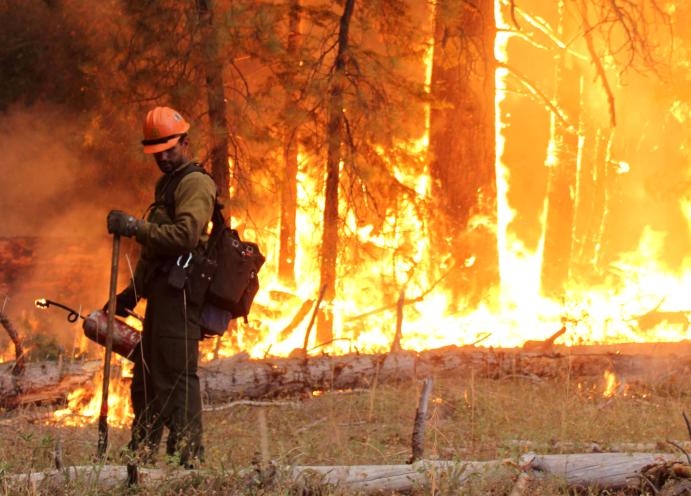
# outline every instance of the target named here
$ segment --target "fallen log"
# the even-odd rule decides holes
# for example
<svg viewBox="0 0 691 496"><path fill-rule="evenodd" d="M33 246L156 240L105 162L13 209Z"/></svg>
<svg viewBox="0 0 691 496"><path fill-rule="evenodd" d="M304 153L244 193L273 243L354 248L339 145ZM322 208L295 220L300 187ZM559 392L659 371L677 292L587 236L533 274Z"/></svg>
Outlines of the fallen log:
<svg viewBox="0 0 691 496"><path fill-rule="evenodd" d="M397 465L304 466L285 467L277 472L292 482L308 485L332 485L359 492L370 493L405 491L424 486L445 473L453 473L456 484L464 484L505 468L515 466L514 462L503 460L479 461L432 461L424 460L413 464ZM608 489L639 486L642 471L651 465L676 461L675 457L665 454L595 453L597 454L527 455L522 456L518 464L525 464L536 478L554 477L570 488L591 488ZM124 485L127 478L127 467L106 465L102 466L77 466L66 469L5 476L0 482L4 489L26 488L43 491L60 488L68 481L82 481L86 489L105 490ZM219 476L202 470L186 470L140 469L140 483L145 486L192 476L196 478Z"/></svg>
<svg viewBox="0 0 691 496"><path fill-rule="evenodd" d="M240 399L256 400L281 396L298 395L318 390L345 390L369 388L377 380L379 384L396 383L437 376L469 377L472 373L476 378L509 379L514 377L553 378L600 378L606 369L630 380L653 381L666 377L686 377L691 371L691 346L687 343L678 343L661 353L640 354L644 348L638 345L637 354L612 353L587 353L587 348L580 348L580 353L528 353L518 349L498 349L449 347L417 353L409 351L387 354L352 354L337 356L324 355L309 357L250 359L244 354L214 360L202 364L199 369L203 398L207 404L224 403ZM24 403L58 399L77 386L91 387L90 382L98 371L100 361L85 361L60 366L55 362L26 363L26 372L20 377L12 375L13 362L0 364L0 405L11 406Z"/></svg>
<svg viewBox="0 0 691 496"><path fill-rule="evenodd" d="M30 403L48 403L57 401L63 398L70 392L79 387L92 388L94 385L92 381L101 368L101 360L67 363L59 361L46 361L34 363L26 363L22 376L13 375L12 371L14 362L0 363L0 405L6 408L11 408Z"/></svg>
<svg viewBox="0 0 691 496"><path fill-rule="evenodd" d="M593 488L608 489L630 487L639 487L641 474L643 469L655 464L680 460L677 454L662 453L588 453L584 454L552 455L522 455L521 460L528 463L535 472L560 479L570 488Z"/></svg>
<svg viewBox="0 0 691 496"><path fill-rule="evenodd" d="M501 442L499 446L508 449L517 449L525 451L552 451L593 453L612 452L654 452L661 451L678 452L678 448L668 442L663 441L653 442L617 442L613 443L592 441L588 442L561 441L549 442L536 442L528 440L520 440L512 439ZM691 451L691 441L671 441L687 451ZM449 454L453 454L453 450L448 449Z"/></svg>
<svg viewBox="0 0 691 496"><path fill-rule="evenodd" d="M332 485L368 493L384 491L406 491L425 484L430 474L458 468L460 483L497 469L506 463L502 461L474 462L422 461L411 465L311 466L284 467L278 474L295 483L312 485ZM123 487L127 478L127 467L112 465L86 465L70 467L66 469L13 475L8 475L0 479L0 487L17 490L23 488L35 491L46 491L62 489L67 482L79 481L85 490L100 491ZM169 470L140 468L138 483L143 486L150 486L191 477L214 477L213 473L197 470Z"/></svg>
<svg viewBox="0 0 691 496"><path fill-rule="evenodd" d="M482 477L507 465L505 461L491 460L493 461L469 461L465 462L445 461L419 461L413 464L395 465L318 466L297 466L292 469L292 479L298 482L307 481L312 484L316 483L337 486L358 492L371 493L389 493L399 491L404 492L426 485L432 477L438 478L444 472L454 471L456 475L455 482L459 484Z"/></svg>
<svg viewBox="0 0 691 496"><path fill-rule="evenodd" d="M4 490L3 494L11 494L10 489L15 491L23 489L29 494L35 494L63 489L66 483L78 482L84 493L92 493L119 487L124 487L127 479L127 467L115 465L85 465L68 467L61 470L53 470L42 472L36 472L0 477L0 488ZM195 471L168 470L139 468L139 482L145 486L153 485L165 481L174 481L194 474Z"/></svg>
<svg viewBox="0 0 691 496"><path fill-rule="evenodd" d="M316 390L343 390L369 388L377 380L379 384L404 382L431 376L469 377L472 373L479 378L500 379L520 376L546 378L600 378L606 369L628 379L657 380L661 377L683 377L691 373L691 350L685 356L665 355L629 355L612 353L567 355L557 354L524 353L520 350L471 349L448 347L419 353L405 352L386 354L351 354L339 356L321 356L305 358L269 358L262 360L241 360L231 364L219 360L202 364L199 372L203 394L207 402L225 402L240 398L251 399L304 393Z"/></svg>

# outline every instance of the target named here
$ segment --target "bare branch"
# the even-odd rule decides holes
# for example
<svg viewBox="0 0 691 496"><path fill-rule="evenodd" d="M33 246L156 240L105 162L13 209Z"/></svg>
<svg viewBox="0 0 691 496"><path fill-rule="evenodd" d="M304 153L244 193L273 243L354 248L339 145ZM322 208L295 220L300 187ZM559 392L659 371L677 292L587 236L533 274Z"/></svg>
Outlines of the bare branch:
<svg viewBox="0 0 691 496"><path fill-rule="evenodd" d="M610 123L612 127L616 127L616 114L614 94L608 81L607 76L600 57L597 55L592 36L592 31L589 24L586 0L580 0L579 5L579 12L581 16L584 31L583 35L590 55L598 76L602 82L603 88L607 96L610 119Z"/></svg>

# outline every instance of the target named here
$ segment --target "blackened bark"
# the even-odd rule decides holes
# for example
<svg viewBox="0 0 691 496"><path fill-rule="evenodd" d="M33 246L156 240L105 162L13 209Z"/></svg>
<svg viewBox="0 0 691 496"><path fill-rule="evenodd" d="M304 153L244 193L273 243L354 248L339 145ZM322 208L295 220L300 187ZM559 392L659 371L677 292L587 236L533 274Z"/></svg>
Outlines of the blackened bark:
<svg viewBox="0 0 691 496"><path fill-rule="evenodd" d="M449 276L449 284L458 291L479 296L490 286L498 282L498 260L496 237L490 225L496 222L495 127L495 76L494 41L496 32L494 16L494 2L490 0L440 0L436 3L434 45L431 90L434 102L430 117L430 172L432 179L432 192L444 214L443 221L434 226L436 240L434 244L440 254L452 253L457 268ZM477 214L487 221L484 226L480 224L468 225L469 220ZM472 257L476 258L474 265L468 269L464 262Z"/></svg>
<svg viewBox="0 0 691 496"><path fill-rule="evenodd" d="M281 282L291 287L295 285L295 275L294 271L297 199L298 145L298 126L289 118L297 105L296 101L297 95L293 87L295 83L295 73L294 68L298 67L297 57L300 34L300 0L291 0L289 15L289 29L287 51L290 69L287 75L287 87L285 107L284 150L284 167L281 189L280 243L279 248L278 273Z"/></svg>
<svg viewBox="0 0 691 496"><path fill-rule="evenodd" d="M325 306L318 319L317 334L317 339L320 344L331 340L333 336L333 320L332 303L335 297L336 269L338 246L338 226L339 222L338 207L339 172L341 157L341 149L343 130L343 94L345 82L345 71L349 39L349 33L350 23L356 0L346 0L343 13L340 19L340 24L338 40L338 50L334 64L334 69L331 84L328 108L327 137L327 173L325 189L325 199L320 273L321 277L321 287L326 287L324 298Z"/></svg>
<svg viewBox="0 0 691 496"><path fill-rule="evenodd" d="M223 65L220 60L218 41L214 24L212 0L197 0L197 9L201 25L201 47L205 73L210 131L209 135L211 163L211 173L220 191L222 201L227 205L230 195L230 178L228 158L229 132L226 111L223 74Z"/></svg>

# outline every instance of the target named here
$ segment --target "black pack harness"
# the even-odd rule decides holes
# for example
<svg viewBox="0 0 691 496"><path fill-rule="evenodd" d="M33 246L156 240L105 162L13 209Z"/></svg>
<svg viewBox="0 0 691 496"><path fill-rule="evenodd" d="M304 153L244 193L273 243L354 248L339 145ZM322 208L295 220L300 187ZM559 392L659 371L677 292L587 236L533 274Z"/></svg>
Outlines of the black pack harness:
<svg viewBox="0 0 691 496"><path fill-rule="evenodd" d="M202 326L206 320L206 328L209 333L222 335L231 319L243 317L246 323L250 307L259 288L258 273L265 260L257 244L241 240L237 231L229 227L222 213L223 205L219 202L217 193L211 220L212 228L206 247L201 253L190 253L181 255L170 263L168 282L175 288L189 290L189 301L202 306ZM174 172L164 187L163 200L153 203L150 208L163 207L171 220L175 220L175 193L182 179L191 173L198 172L210 175L196 163L192 163Z"/></svg>

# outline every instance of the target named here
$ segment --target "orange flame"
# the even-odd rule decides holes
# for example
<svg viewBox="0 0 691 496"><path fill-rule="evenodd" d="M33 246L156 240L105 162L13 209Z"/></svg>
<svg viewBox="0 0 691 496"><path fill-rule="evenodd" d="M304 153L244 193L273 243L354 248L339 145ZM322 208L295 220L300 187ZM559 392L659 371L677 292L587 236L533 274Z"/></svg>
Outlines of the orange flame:
<svg viewBox="0 0 691 496"><path fill-rule="evenodd" d="M94 378L93 387L79 388L69 393L67 400L67 407L53 412L51 422L55 422L69 426L82 426L95 423L99 419L101 405L103 377L102 373ZM120 374L111 377L108 399L108 422L111 427L125 427L129 425L133 417L130 400L129 379L132 375L132 363L124 359L120 359Z"/></svg>
<svg viewBox="0 0 691 496"><path fill-rule="evenodd" d="M604 373L605 385L605 389L603 393L603 398L610 398L614 397L617 393L617 389L620 383L617 379L616 374L606 369Z"/></svg>
<svg viewBox="0 0 691 496"><path fill-rule="evenodd" d="M623 255L611 267L627 275L625 283L608 283L597 286L573 285L567 288L563 302L547 298L540 293L543 240L532 250L509 228L517 213L509 204L510 174L504 159L507 120L504 104L509 97L508 78L508 45L514 34L503 14L502 0L495 0L497 30L494 54L499 64L495 74L497 217L496 231L499 256L500 283L494 301L486 301L474 308L464 308L464 302L440 285L435 288L435 267L431 266L431 241L414 201L402 198L395 211L387 212L381 225L364 225L344 203L341 208L344 228L361 243L377 251L381 256L339 268L338 298L333 302L334 340L326 344L318 343L313 329L307 351L333 353L386 351L390 348L395 331L397 294L404 286L407 302L403 309L402 348L420 350L451 345L472 344L482 337L482 346L507 347L520 346L527 340L542 340L566 324L565 344L686 340L686 326L661 322L653 329L645 328L638 318L658 303L661 295L668 295L659 311L675 311L684 309L683 297L691 290L691 258L686 272L676 275L661 262L664 234L647 228L642 234L638 249ZM247 226L242 234L248 239L259 242L268 258L260 276L262 284L248 324L240 323L217 344L213 339L202 343L202 356L208 360L245 351L257 359L269 355L285 356L302 347L311 311L292 331L284 332L305 302L316 299L319 289L319 252L323 199L317 192L321 190L319 159L299 150L295 272L297 289L284 287L276 276L277 233L275 228L260 232ZM413 164L389 163L397 180L418 194L417 200L428 201L430 193L427 160L430 124L426 121L425 132L418 139L393 145L419 158ZM434 43L429 40L424 55L426 88L429 92ZM691 223L691 199L680 205ZM617 171L625 173L629 164L607 157L610 162L619 164ZM384 161L388 150L375 146ZM464 264L471 266L475 261L471 255ZM407 256L397 256L404 246ZM481 223L486 219L475 218L470 222Z"/></svg>

